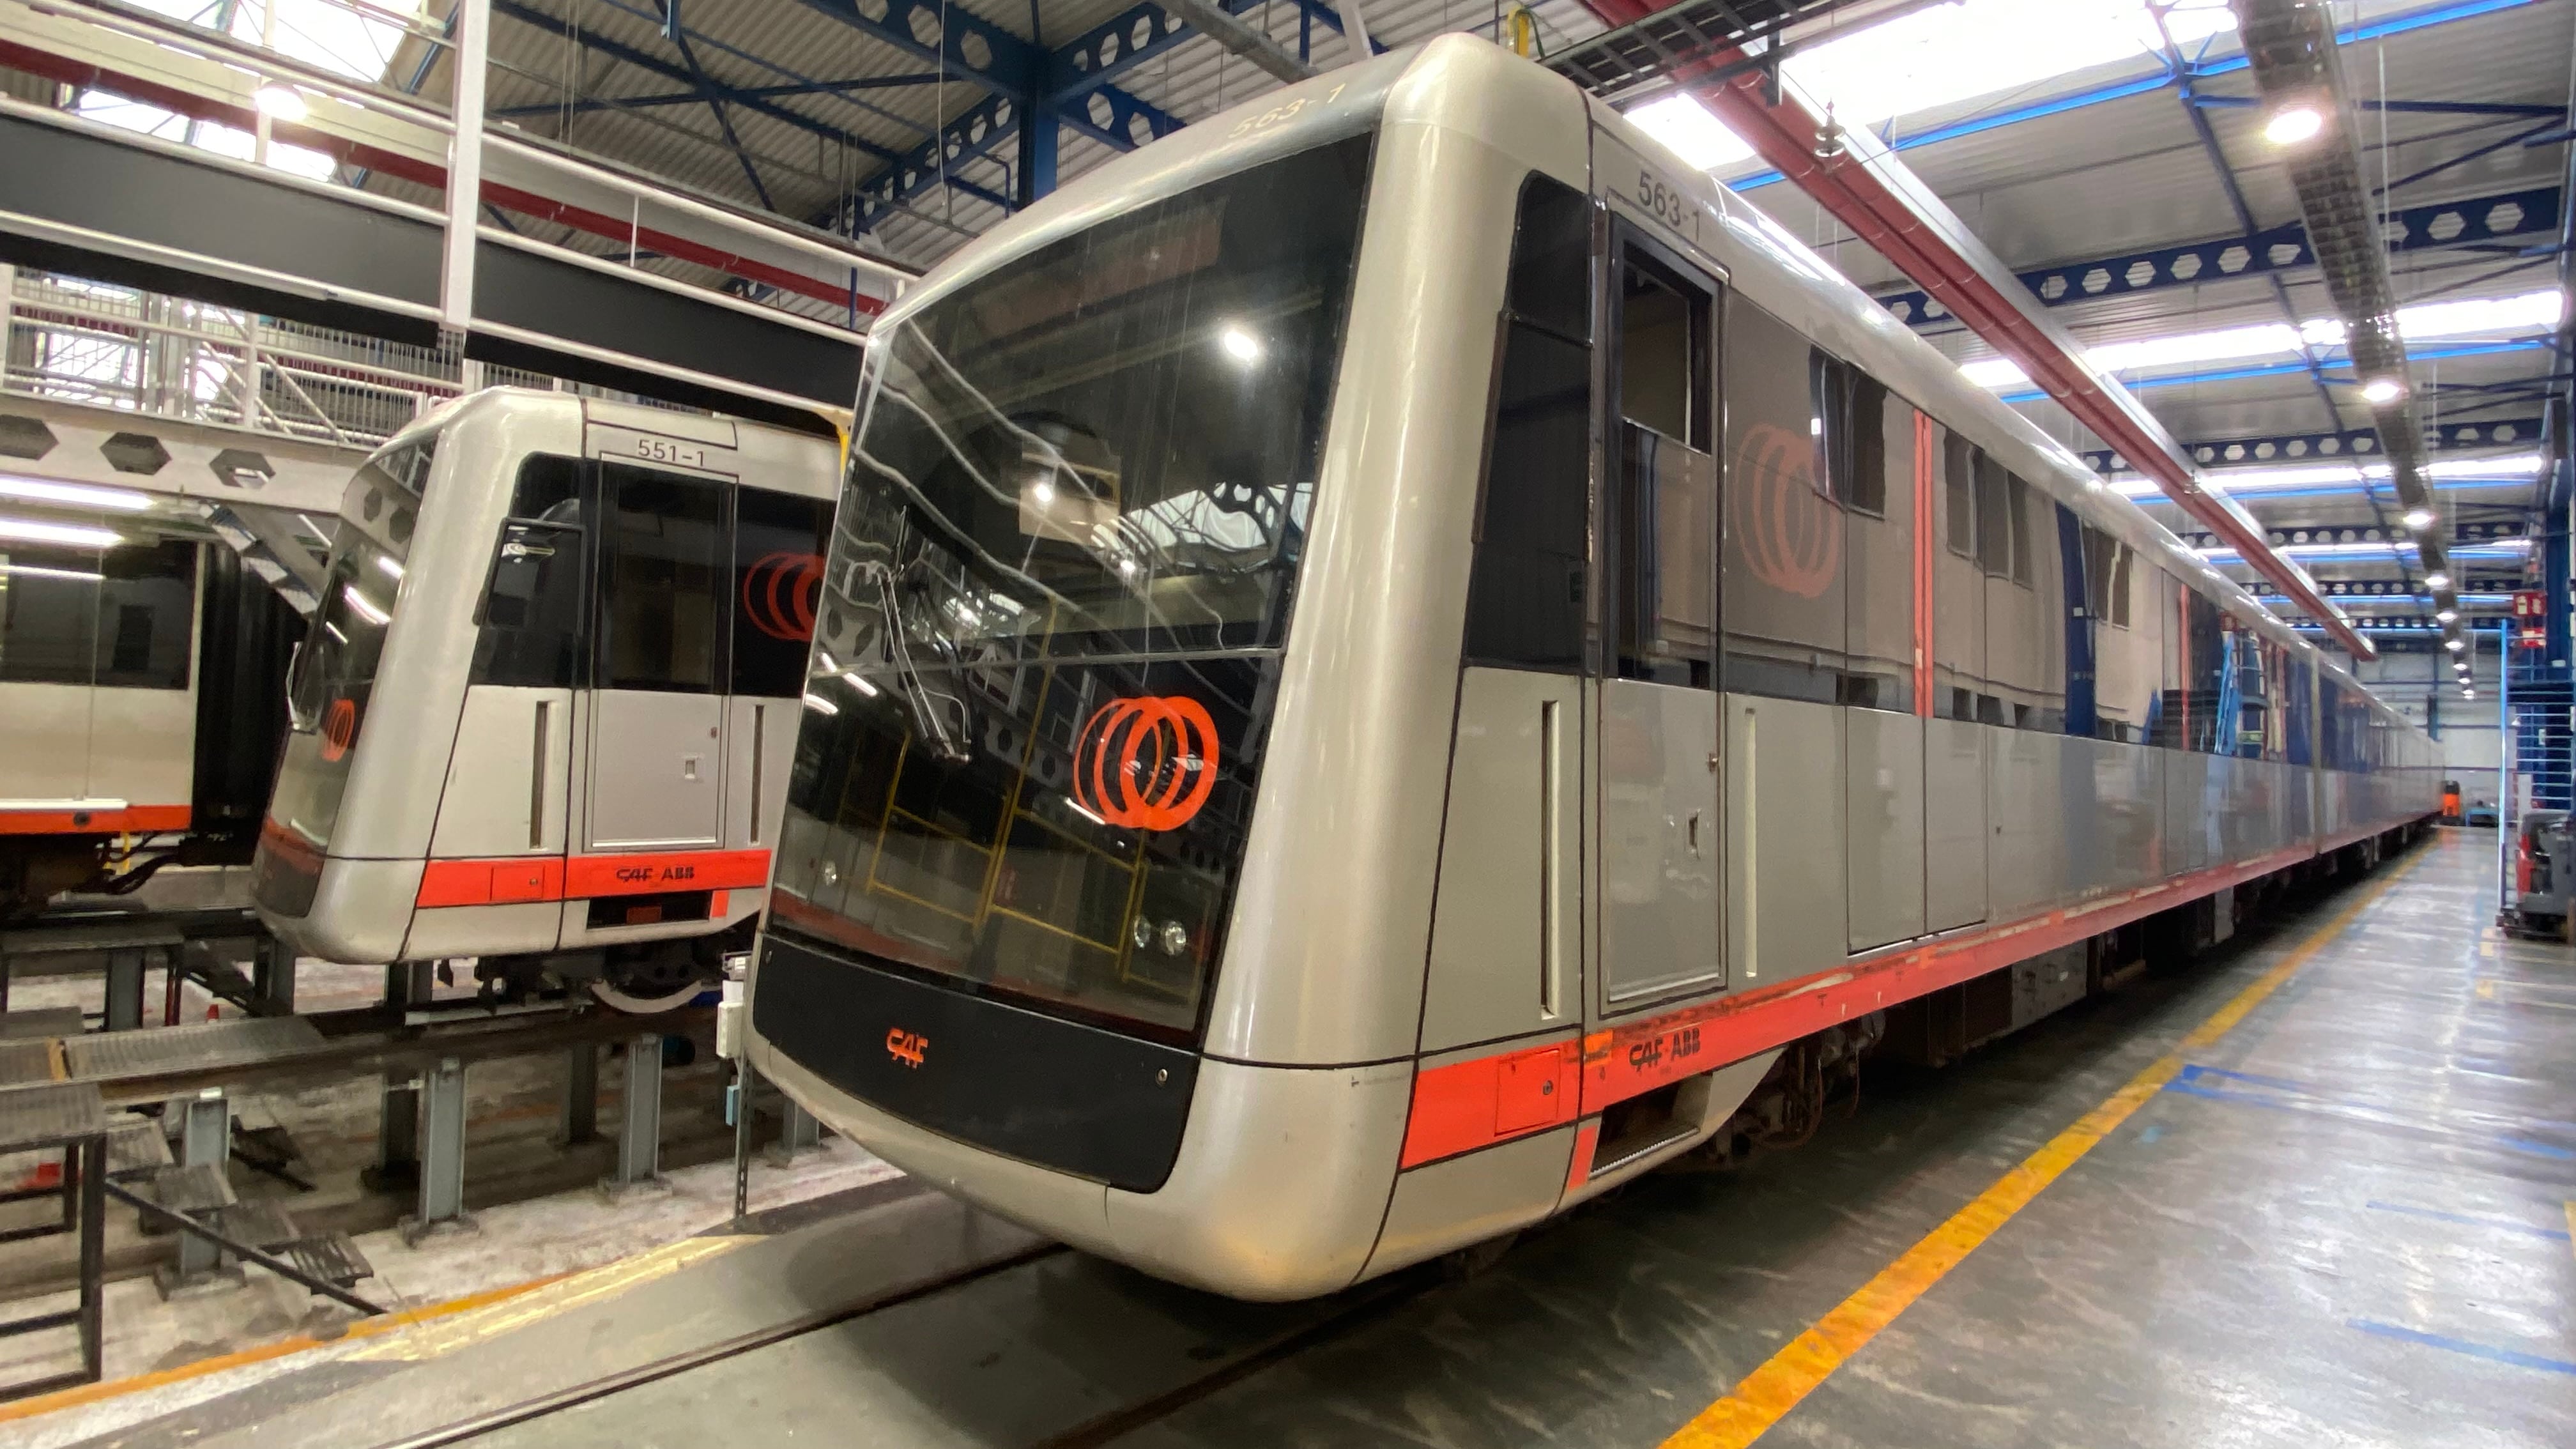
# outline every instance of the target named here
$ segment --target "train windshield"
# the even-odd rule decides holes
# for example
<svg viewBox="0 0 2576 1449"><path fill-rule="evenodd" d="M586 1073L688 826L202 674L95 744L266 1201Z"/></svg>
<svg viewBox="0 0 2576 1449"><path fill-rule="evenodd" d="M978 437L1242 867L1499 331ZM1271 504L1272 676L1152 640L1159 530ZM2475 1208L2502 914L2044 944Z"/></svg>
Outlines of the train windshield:
<svg viewBox="0 0 2576 1449"><path fill-rule="evenodd" d="M1364 201L1370 139L1363 134L1284 157L1124 214L998 267L877 333L828 566L778 882L777 919L789 928L966 985L1157 1036L1194 1036L1240 854L1330 406Z"/></svg>
<svg viewBox="0 0 2576 1449"><path fill-rule="evenodd" d="M272 823L290 833L281 844L319 849L328 844L382 654L399 601L406 560L437 440L435 435L382 450L360 467L349 486L319 602L288 681L290 726L294 734L319 737L310 751L290 751L272 806Z"/></svg>

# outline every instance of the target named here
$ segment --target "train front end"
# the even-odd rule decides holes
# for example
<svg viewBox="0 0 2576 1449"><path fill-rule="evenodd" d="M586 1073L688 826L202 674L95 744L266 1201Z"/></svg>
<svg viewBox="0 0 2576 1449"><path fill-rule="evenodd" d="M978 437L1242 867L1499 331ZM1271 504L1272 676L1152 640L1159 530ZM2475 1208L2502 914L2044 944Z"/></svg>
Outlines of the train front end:
<svg viewBox="0 0 2576 1449"><path fill-rule="evenodd" d="M747 945L770 867L835 470L830 440L726 419L523 389L493 388L468 397L392 440L351 479L338 522L325 595L290 679L291 723L254 866L254 897L268 926L302 953L355 964L469 958L493 997L582 987L621 1009L652 1012L691 1000L720 975L723 952Z"/></svg>
<svg viewBox="0 0 2576 1449"><path fill-rule="evenodd" d="M924 1179L1055 1237L1168 1277L1250 1299L1313 1296L1434 1249L1384 1246L1412 1095L1475 491L1514 203L1531 166L1476 131L1495 126L1582 176L1583 110L1574 89L1485 45L1460 41L1390 56L1304 83L1115 162L984 240L880 319L835 527L769 916L751 987L752 1061L824 1121Z"/></svg>

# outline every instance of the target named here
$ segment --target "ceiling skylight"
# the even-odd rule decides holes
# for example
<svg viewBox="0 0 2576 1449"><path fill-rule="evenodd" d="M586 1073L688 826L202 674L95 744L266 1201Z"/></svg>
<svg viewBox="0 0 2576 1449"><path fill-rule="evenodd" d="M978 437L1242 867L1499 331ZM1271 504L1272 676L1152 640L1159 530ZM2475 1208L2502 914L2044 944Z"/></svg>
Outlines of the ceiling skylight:
<svg viewBox="0 0 2576 1449"><path fill-rule="evenodd" d="M2022 92L2076 70L2149 56L2163 47L2146 0L1954 0L1816 44L1785 60L1780 68L1819 108L1831 101L1842 123L1875 126L1910 114L1988 96L2019 101ZM1631 111L1628 116L1696 169L1726 172L1751 160L1754 153L1693 97L1677 94ZM2226 0L2181 0L2165 19L2177 44L2188 45L2235 28Z"/></svg>
<svg viewBox="0 0 2576 1449"><path fill-rule="evenodd" d="M2100 370L2114 374L2207 363L2296 356L2304 345L2335 349L2343 344L2345 328L2339 320L2318 320L2296 327L2276 323L2097 345L2083 353ZM2423 304L2398 311L2401 336L2411 342L2547 330L2557 325L2566 299L2553 289L2504 297ZM2023 368L2007 358L1989 358L1963 364L1960 371L1969 381L1992 389L2027 382Z"/></svg>

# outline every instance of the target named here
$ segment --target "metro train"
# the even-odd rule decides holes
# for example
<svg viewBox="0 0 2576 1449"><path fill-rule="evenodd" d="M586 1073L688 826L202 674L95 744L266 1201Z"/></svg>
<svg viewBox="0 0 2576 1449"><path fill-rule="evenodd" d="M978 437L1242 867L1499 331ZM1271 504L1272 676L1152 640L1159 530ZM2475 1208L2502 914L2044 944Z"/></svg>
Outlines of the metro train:
<svg viewBox="0 0 2576 1449"><path fill-rule="evenodd" d="M130 893L166 865L238 865L250 860L283 714L276 688L302 627L293 609L197 520L136 491L29 479L0 480L0 765L0 924L33 917L63 891Z"/></svg>
<svg viewBox="0 0 2576 1449"><path fill-rule="evenodd" d="M883 314L873 336L830 545L770 904L748 984L751 1062L824 1122L922 1179L1075 1246L1226 1295L1295 1299L1499 1239L1686 1153L1797 1138L1864 1048L1938 1061L2084 997L2138 958L2226 935L2250 899L2291 876L2366 864L2438 808L2438 756L2396 712L1770 221L1566 80L1477 39L1449 36L1307 80L1110 162L969 245Z"/></svg>
<svg viewBox="0 0 2576 1449"><path fill-rule="evenodd" d="M551 392L493 387L456 401L392 438L348 482L323 602L288 679L289 728L253 864L253 896L264 923L299 952L354 964L472 957L487 994L516 995L551 985L585 987L610 1004L642 1013L685 1002L720 976L724 952L744 949L761 908L784 797L839 459L831 436Z"/></svg>

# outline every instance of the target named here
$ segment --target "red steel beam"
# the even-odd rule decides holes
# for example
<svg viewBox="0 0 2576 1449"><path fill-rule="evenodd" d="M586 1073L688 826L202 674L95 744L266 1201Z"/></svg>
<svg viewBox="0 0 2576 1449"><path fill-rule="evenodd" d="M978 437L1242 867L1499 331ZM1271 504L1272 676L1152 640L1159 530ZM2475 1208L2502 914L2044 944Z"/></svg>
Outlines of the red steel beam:
<svg viewBox="0 0 2576 1449"><path fill-rule="evenodd" d="M1977 266L1948 236L1950 217L1929 215L1896 181L1914 179L1864 131L1853 131L1851 151L1829 159L1815 156L1818 118L1786 93L1775 104L1759 70L1747 69L1719 82L1700 79L1746 59L1741 50L1725 47L1687 59L1668 78L1707 105L1743 141L2005 356L2088 429L2158 484L2165 494L2270 581L2358 659L2374 658L2376 650L2330 605L2307 573L2274 549L2265 534L2223 497L2200 488L2193 467L2168 434L2118 382L2089 365L2059 332ZM1610 26L1631 24L1669 6L1678 0L1585 0ZM2014 291L2021 285L1997 269Z"/></svg>

